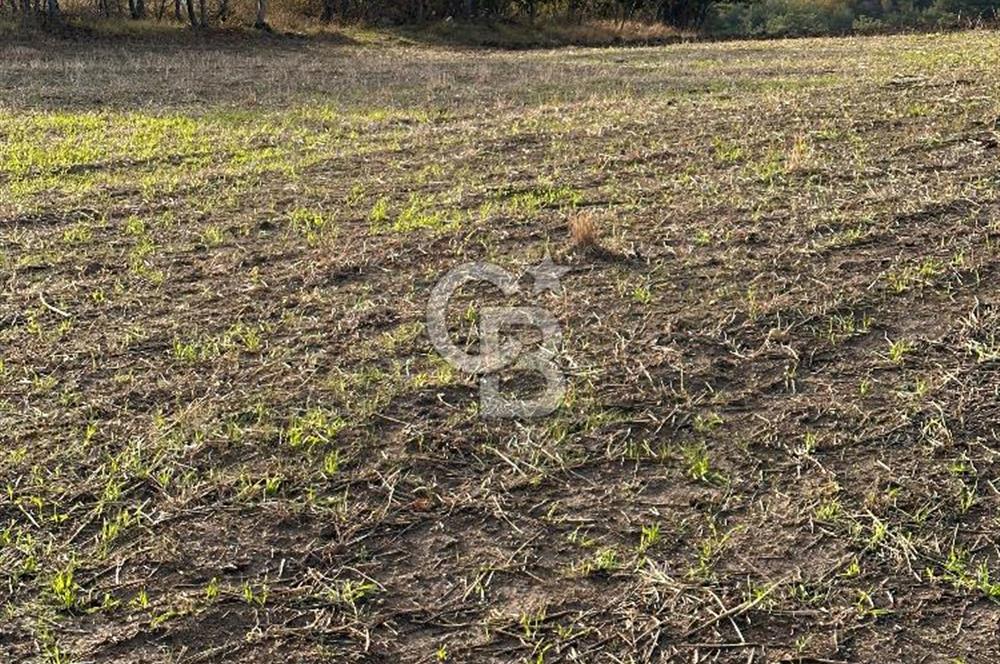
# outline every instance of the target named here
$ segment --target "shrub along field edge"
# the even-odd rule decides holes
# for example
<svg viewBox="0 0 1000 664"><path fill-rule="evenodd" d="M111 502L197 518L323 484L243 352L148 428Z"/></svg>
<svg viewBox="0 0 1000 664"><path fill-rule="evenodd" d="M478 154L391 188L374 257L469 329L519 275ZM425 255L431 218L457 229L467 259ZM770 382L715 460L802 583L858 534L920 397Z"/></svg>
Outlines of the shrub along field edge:
<svg viewBox="0 0 1000 664"><path fill-rule="evenodd" d="M0 4L0 36L14 39L35 34L40 29L75 38L189 39L180 28L198 34L245 36L251 31L281 37L312 37L364 44L401 43L516 49L567 46L659 45L683 41L948 31L998 26L1000 0L592 0L588 2L561 0L509 3L502 0L422 0L416 3L373 3L359 0L129 0L127 4L102 0L8 0Z"/></svg>

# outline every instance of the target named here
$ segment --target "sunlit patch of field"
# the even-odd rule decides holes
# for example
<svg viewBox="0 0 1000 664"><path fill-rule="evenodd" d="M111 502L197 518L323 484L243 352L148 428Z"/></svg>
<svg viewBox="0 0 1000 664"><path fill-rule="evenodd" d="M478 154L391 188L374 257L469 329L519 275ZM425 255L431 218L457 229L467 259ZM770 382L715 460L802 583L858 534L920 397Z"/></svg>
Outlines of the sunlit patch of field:
<svg viewBox="0 0 1000 664"><path fill-rule="evenodd" d="M9 661L259 661L292 656L301 661L755 661L995 661L1000 576L997 530L1000 199L1000 37L979 31L965 34L507 53L274 42L262 47L207 43L196 49L61 43L0 45L0 377L0 653ZM457 263L490 260L518 274L546 253L571 268L563 292L539 297L563 326L568 395L555 415L527 422L484 420L478 414L477 381L437 357L424 330L425 303L436 280ZM455 334L469 342L478 302L470 291L454 311Z"/></svg>

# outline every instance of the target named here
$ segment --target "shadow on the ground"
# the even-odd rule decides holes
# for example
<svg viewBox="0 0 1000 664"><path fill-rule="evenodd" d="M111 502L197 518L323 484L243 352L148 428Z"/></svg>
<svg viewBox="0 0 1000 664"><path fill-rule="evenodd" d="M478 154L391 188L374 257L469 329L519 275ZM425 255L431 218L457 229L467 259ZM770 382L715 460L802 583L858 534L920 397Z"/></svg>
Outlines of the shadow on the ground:
<svg viewBox="0 0 1000 664"><path fill-rule="evenodd" d="M500 20L470 22L445 20L419 25L406 25L383 28L382 31L404 42L441 47L518 49L551 48L566 46L627 46L677 43L695 38L694 34L683 33L664 25L633 22L620 23L613 21L558 22L554 21L527 23Z"/></svg>
<svg viewBox="0 0 1000 664"><path fill-rule="evenodd" d="M36 46L47 41L56 41L66 44L130 45L150 51L175 49L179 47L210 48L217 50L237 50L262 48L282 50L294 49L311 44L323 44L339 46L361 45L359 41L344 31L336 30L324 30L307 33L275 29L270 31L258 30L252 27L235 25L195 29L186 24L170 20L158 21L154 19L140 21L112 20L103 21L72 17L58 27L23 24L16 20L0 19L0 39L4 43Z"/></svg>
<svg viewBox="0 0 1000 664"><path fill-rule="evenodd" d="M163 20L152 19L137 21L91 17L71 17L58 27L21 24L16 18L0 18L0 37L4 42L37 45L39 41L54 40L65 42L141 45L145 48L210 47L224 50L262 47L282 50L293 49L309 44L345 46L414 45L460 49L477 48L518 50L572 46L633 46L667 44L697 39L694 33L683 33L664 25L635 22L599 21L555 21L521 22L506 20L463 21L445 20L424 23L370 27L349 25L312 26L303 31L275 28L270 31L257 30L247 25L232 24L197 30L170 17Z"/></svg>

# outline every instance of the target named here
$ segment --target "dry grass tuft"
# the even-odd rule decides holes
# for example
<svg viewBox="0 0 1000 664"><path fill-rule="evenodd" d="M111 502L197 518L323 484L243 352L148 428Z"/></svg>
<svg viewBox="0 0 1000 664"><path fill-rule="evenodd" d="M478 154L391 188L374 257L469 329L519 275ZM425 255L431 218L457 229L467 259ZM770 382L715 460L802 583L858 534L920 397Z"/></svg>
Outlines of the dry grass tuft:
<svg viewBox="0 0 1000 664"><path fill-rule="evenodd" d="M569 233L572 247L577 248L600 247L598 225L594 213L587 211L583 211L575 214L569 219L568 224Z"/></svg>
<svg viewBox="0 0 1000 664"><path fill-rule="evenodd" d="M806 171L813 167L814 161L814 156L813 149L808 140L807 136L799 133L796 137L786 159L785 171L789 173L796 173Z"/></svg>

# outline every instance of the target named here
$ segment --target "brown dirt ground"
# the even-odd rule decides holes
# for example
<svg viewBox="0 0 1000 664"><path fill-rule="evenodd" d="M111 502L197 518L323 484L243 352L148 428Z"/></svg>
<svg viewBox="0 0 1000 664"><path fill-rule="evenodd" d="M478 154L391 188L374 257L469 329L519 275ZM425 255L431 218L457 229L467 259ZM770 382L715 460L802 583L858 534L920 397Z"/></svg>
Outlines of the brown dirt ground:
<svg viewBox="0 0 1000 664"><path fill-rule="evenodd" d="M992 662L1000 658L1000 555L997 534L1000 183L1000 41L994 33L508 53L335 46L278 40L256 48L207 42L199 48L50 43L0 45L0 483L0 651L5 661L154 662L365 661ZM561 294L537 298L561 321L570 393L558 413L532 422L481 420L476 410L476 382L437 359L422 327L428 291L445 271L466 260L490 260L519 273L547 250L571 269ZM601 231L601 250L573 248L566 223L593 214ZM453 312L456 338L469 332L463 308L489 300L470 290Z"/></svg>

